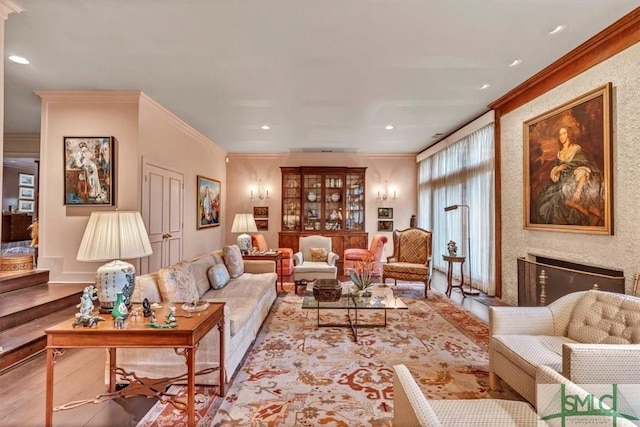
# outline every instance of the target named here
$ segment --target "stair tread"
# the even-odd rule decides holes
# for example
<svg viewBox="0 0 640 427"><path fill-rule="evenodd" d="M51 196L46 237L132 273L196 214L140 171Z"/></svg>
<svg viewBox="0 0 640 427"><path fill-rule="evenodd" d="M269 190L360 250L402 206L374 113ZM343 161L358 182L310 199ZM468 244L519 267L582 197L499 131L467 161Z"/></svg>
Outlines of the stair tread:
<svg viewBox="0 0 640 427"><path fill-rule="evenodd" d="M6 316L63 298L67 297L74 294L81 293L88 284L57 284L49 283L20 289L3 294L2 299L2 304L0 304L0 317Z"/></svg>
<svg viewBox="0 0 640 427"><path fill-rule="evenodd" d="M1 355L30 342L34 341L45 336L45 329L58 324L74 316L78 309L73 306L68 307L30 321L4 331L0 332L0 347L2 347L2 351Z"/></svg>

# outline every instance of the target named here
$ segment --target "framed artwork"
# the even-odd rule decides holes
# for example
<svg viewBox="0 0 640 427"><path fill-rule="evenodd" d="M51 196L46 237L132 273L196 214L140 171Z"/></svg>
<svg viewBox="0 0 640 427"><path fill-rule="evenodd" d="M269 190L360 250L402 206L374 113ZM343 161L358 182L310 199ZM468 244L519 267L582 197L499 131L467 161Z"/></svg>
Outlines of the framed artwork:
<svg viewBox="0 0 640 427"><path fill-rule="evenodd" d="M35 198L35 188L29 187L21 187L23 186L19 187L19 199L23 199L34 200Z"/></svg>
<svg viewBox="0 0 640 427"><path fill-rule="evenodd" d="M35 205L35 201L29 200L19 200L18 203L18 212L34 212Z"/></svg>
<svg viewBox="0 0 640 427"><path fill-rule="evenodd" d="M35 179L33 174L29 174L19 173L19 186L30 187L34 187L35 185Z"/></svg>
<svg viewBox="0 0 640 427"><path fill-rule="evenodd" d="M378 208L378 219L393 219L393 208L389 208L381 207L382 208Z"/></svg>
<svg viewBox="0 0 640 427"><path fill-rule="evenodd" d="M198 175L197 178L197 192L198 196L197 215L197 229L201 229L220 226L221 198L221 183L217 180Z"/></svg>
<svg viewBox="0 0 640 427"><path fill-rule="evenodd" d="M263 219L261 220L255 220L256 226L258 231L268 231L268 220Z"/></svg>
<svg viewBox="0 0 640 427"><path fill-rule="evenodd" d="M611 96L612 84L607 84L523 123L524 145L524 196L523 210L524 229L598 234L613 234L612 217Z"/></svg>
<svg viewBox="0 0 640 427"><path fill-rule="evenodd" d="M393 221L383 220L385 221L378 221L378 231L392 231L393 229Z"/></svg>
<svg viewBox="0 0 640 427"><path fill-rule="evenodd" d="M114 150L112 137L64 137L64 177L65 181L64 190L64 205L96 205L109 206L113 205L115 183L114 178Z"/></svg>
<svg viewBox="0 0 640 427"><path fill-rule="evenodd" d="M253 214L255 219L261 219L268 218L269 216L269 207L267 206L257 206L253 208Z"/></svg>

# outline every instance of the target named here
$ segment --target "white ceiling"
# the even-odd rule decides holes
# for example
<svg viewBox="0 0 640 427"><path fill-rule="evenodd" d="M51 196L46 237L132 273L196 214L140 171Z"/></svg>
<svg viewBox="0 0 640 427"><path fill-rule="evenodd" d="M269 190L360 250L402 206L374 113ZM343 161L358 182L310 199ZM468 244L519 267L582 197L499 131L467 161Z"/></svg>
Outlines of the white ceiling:
<svg viewBox="0 0 640 427"><path fill-rule="evenodd" d="M5 54L26 56L32 64L24 66L5 60L5 133L34 133L40 132L40 101L33 90L141 90L229 152L347 151L417 153L438 141L435 133L449 134L487 110L487 105L640 5L639 0L339 0L15 0L26 10L10 16L6 23ZM568 25L565 31L551 37L547 32L561 23ZM515 58L524 60L520 66L511 68L507 65ZM490 83L490 89L478 90L483 83ZM393 131L384 130L386 124L396 125ZM262 124L270 124L271 130L260 130Z"/></svg>

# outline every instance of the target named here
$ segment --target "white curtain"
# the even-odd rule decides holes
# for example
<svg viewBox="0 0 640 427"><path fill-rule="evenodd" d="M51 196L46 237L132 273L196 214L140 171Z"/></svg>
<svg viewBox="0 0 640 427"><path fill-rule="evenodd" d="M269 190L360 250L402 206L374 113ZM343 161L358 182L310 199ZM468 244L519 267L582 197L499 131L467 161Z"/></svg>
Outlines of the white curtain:
<svg viewBox="0 0 640 427"><path fill-rule="evenodd" d="M441 257L447 254L447 244L451 239L457 243L459 255L466 256L465 267L465 283L472 279L472 286L492 296L495 295L495 258L494 220L495 216L494 173L494 125L491 123L421 161L418 170L418 226L433 231L433 256L434 268L446 272L447 264ZM445 212L444 207L458 205L458 208ZM460 269L456 268L455 277Z"/></svg>

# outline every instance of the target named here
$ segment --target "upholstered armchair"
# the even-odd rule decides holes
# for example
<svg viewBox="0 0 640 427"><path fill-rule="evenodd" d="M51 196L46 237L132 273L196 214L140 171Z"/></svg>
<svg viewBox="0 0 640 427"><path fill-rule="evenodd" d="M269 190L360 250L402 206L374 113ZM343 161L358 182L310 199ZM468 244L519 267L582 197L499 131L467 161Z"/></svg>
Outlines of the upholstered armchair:
<svg viewBox="0 0 640 427"><path fill-rule="evenodd" d="M291 275L293 271L293 261L292 263L293 250L290 248L277 248L278 251L282 251L283 254L282 259L282 266L283 272L280 271L280 264L276 262L276 271L278 275ZM252 247L256 248L260 251L265 251L269 249L265 237L261 234L254 234L251 236L252 242Z"/></svg>
<svg viewBox="0 0 640 427"><path fill-rule="evenodd" d="M347 270L355 268L357 262L362 262L364 258L374 260L375 264L372 274L380 277L382 271L381 264L384 247L388 240L386 236L378 234L373 237L369 249L355 248L345 249L344 254L343 275L348 277L349 271Z"/></svg>
<svg viewBox="0 0 640 427"><path fill-rule="evenodd" d="M394 230L393 237L394 252L392 256L387 258L387 263L383 265L382 281L385 283L386 279L390 279L408 281L422 281L425 285L425 298L427 298L427 292L430 287L432 267L432 232L419 228L409 228L404 230Z"/></svg>
<svg viewBox="0 0 640 427"><path fill-rule="evenodd" d="M331 238L322 236L313 235L299 238L299 252L296 252L293 256L294 265L293 270L293 275L296 287L304 281L311 281L317 279L336 279L337 275L337 271L336 262L340 257L332 251L332 247Z"/></svg>

